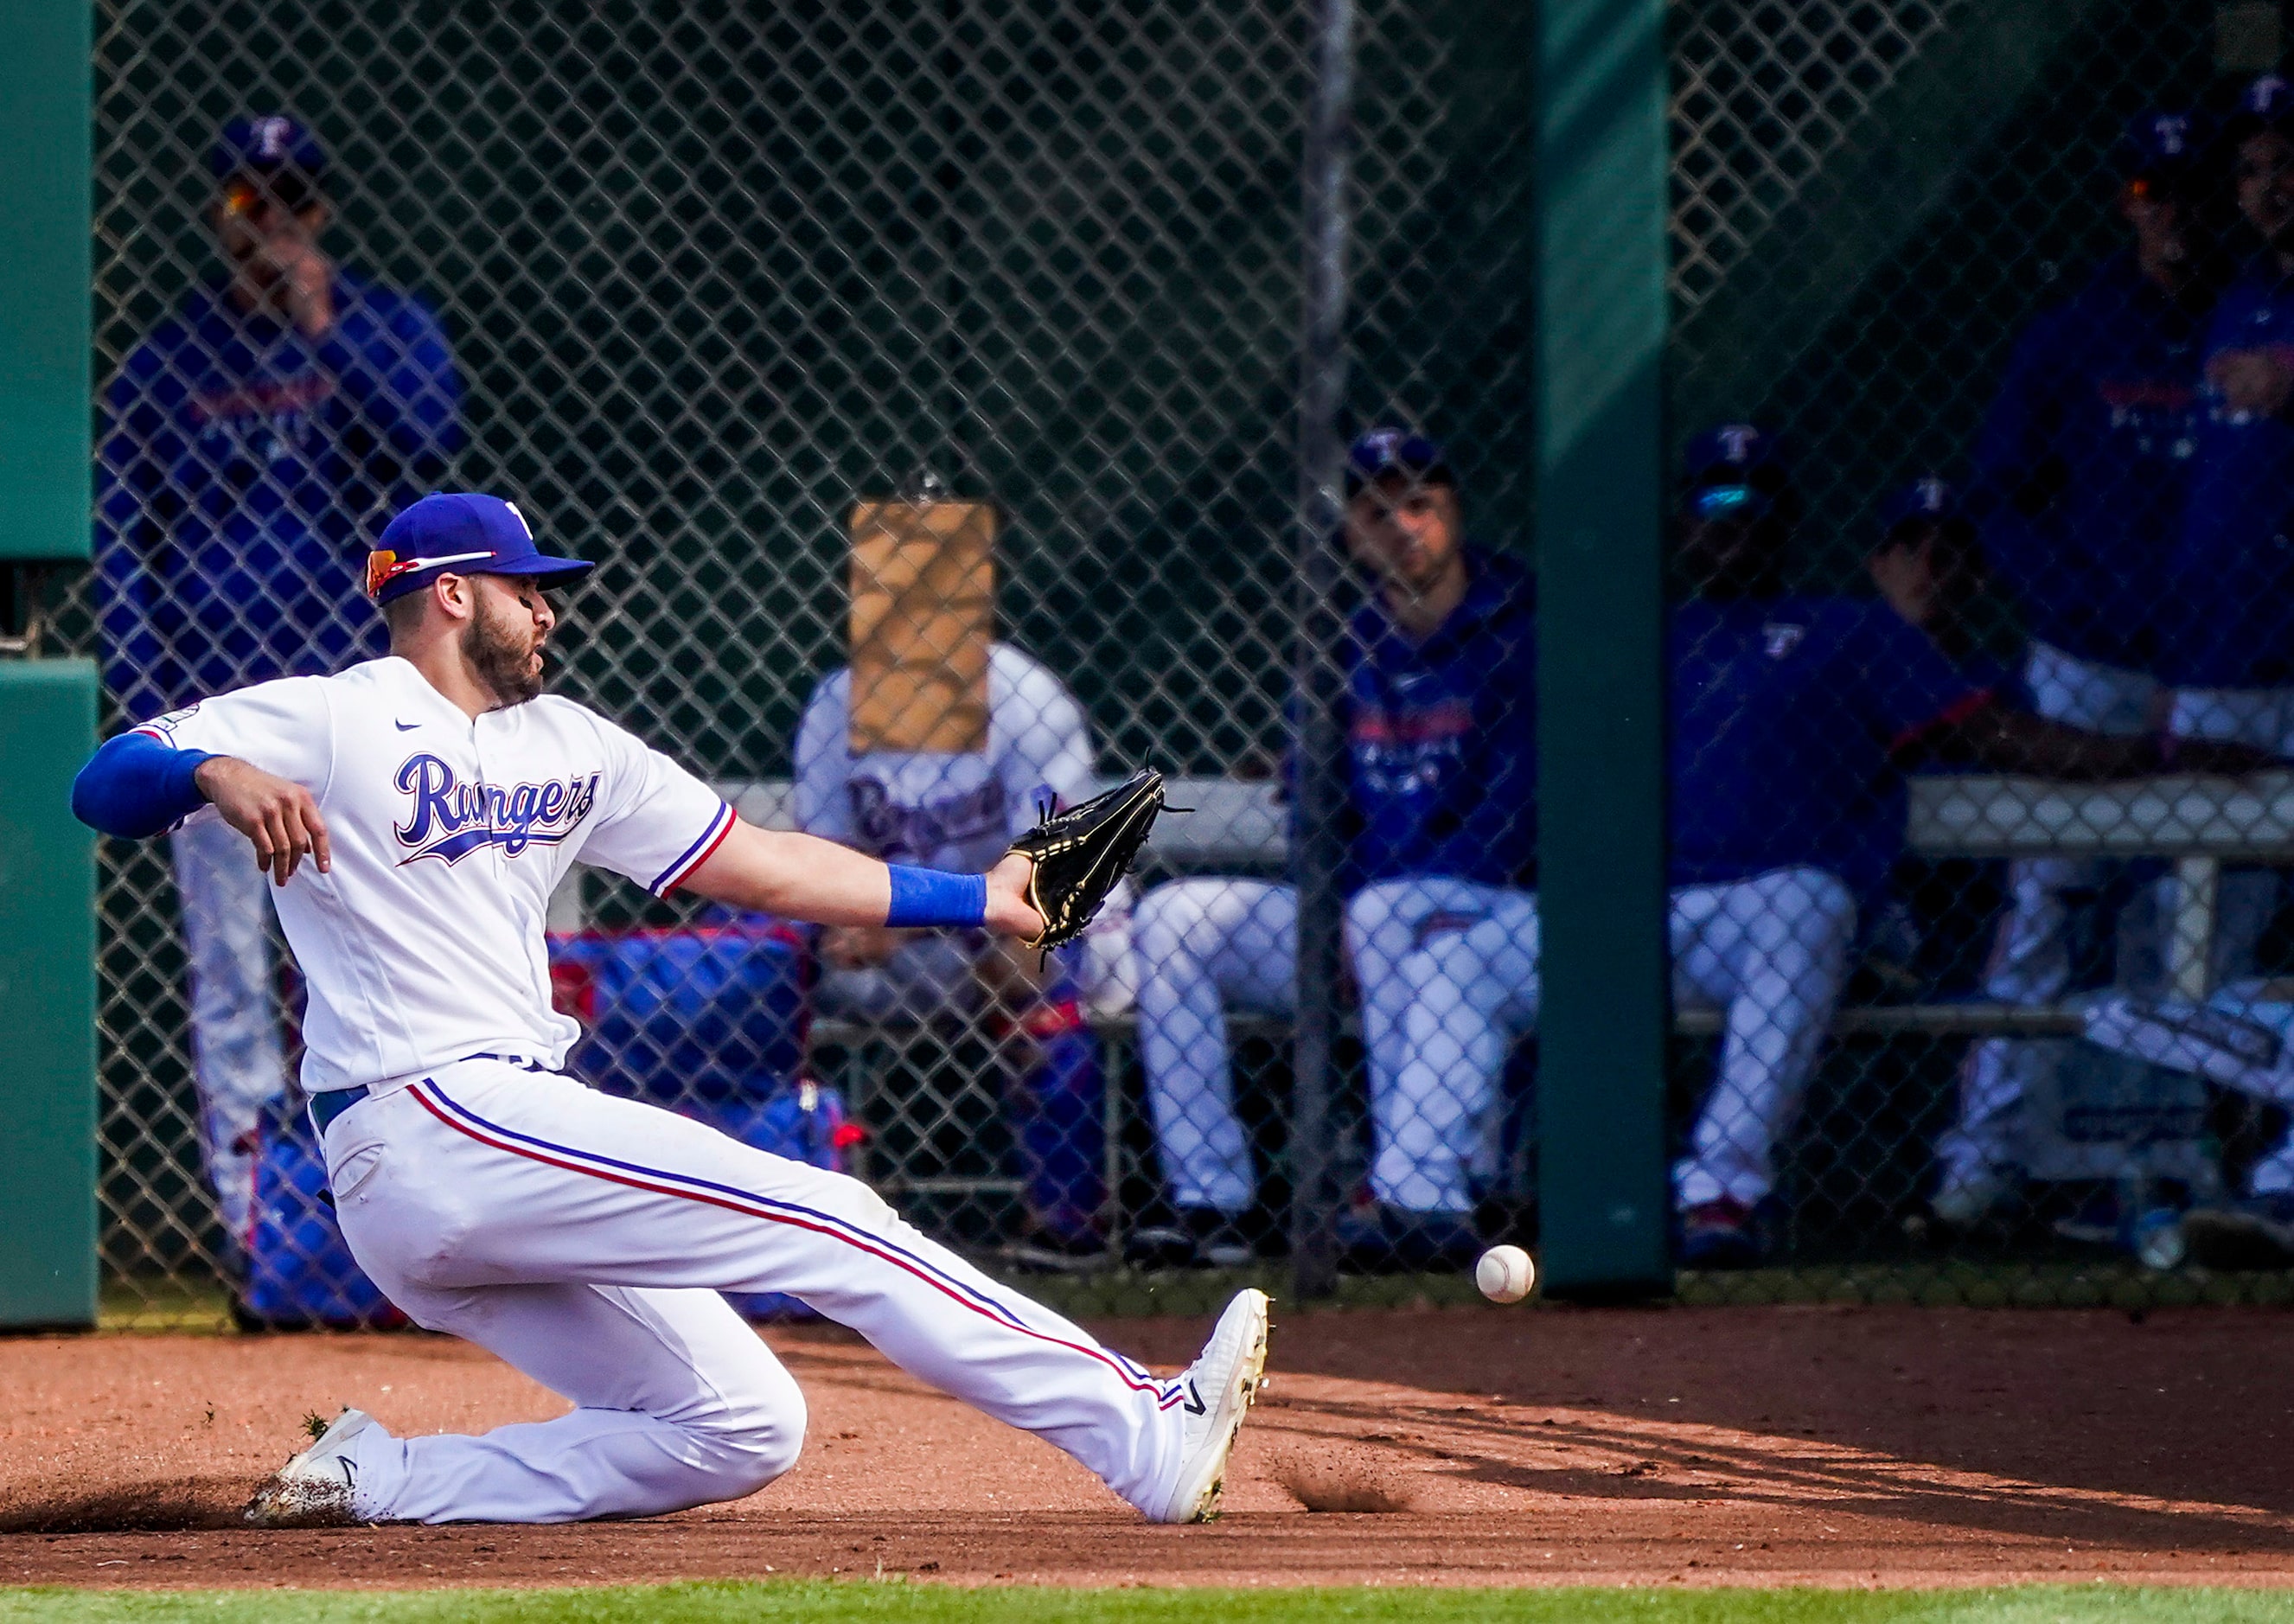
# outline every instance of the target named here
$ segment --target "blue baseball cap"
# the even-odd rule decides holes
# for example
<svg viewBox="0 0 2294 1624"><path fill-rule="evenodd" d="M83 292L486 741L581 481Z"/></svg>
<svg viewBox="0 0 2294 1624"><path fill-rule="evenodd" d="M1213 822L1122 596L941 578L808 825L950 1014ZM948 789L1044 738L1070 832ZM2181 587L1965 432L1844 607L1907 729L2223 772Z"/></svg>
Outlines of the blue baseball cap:
<svg viewBox="0 0 2294 1624"><path fill-rule="evenodd" d="M592 562L541 554L522 515L512 502L488 494L455 493L426 495L391 520L368 560L366 594L379 607L426 586L445 573L537 576L544 579L577 576L593 568Z"/></svg>
<svg viewBox="0 0 2294 1624"><path fill-rule="evenodd" d="M1722 424L1701 432L1690 441L1684 454L1683 469L1688 488L1684 505L1697 518L1707 519L1753 519L1775 510L1776 494L1789 476L1775 437L1748 423Z"/></svg>
<svg viewBox="0 0 2294 1624"><path fill-rule="evenodd" d="M1960 493L1949 483L1933 475L1924 475L1889 494L1879 510L1883 531L1891 532L1902 524L1914 521L1944 524L1965 518Z"/></svg>
<svg viewBox="0 0 2294 1624"><path fill-rule="evenodd" d="M2209 133L2201 113L2179 110L2152 110L2138 116L2129 123L2116 151L2121 173L2130 178L2152 175L2177 175L2193 167L2208 143Z"/></svg>
<svg viewBox="0 0 2294 1624"><path fill-rule="evenodd" d="M1454 486L1458 482L1442 445L1429 438L1403 428L1387 426L1371 428L1359 437L1349 449L1346 467L1346 494L1351 497L1364 486L1393 471L1424 480L1440 475Z"/></svg>
<svg viewBox="0 0 2294 1624"><path fill-rule="evenodd" d="M233 119L223 126L209 156L210 169L218 180L242 170L266 172L292 167L314 181L325 174L328 165L326 152L312 130L300 121L281 113Z"/></svg>

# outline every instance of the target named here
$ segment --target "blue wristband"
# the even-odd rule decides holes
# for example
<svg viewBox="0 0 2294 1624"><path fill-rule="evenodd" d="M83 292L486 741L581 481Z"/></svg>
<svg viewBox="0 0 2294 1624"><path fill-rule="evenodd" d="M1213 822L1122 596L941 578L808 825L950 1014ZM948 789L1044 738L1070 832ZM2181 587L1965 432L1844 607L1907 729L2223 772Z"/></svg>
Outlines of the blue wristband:
<svg viewBox="0 0 2294 1624"><path fill-rule="evenodd" d="M915 867L888 864L891 884L891 902L885 924L890 927L970 927L984 924L987 901L986 875L965 875Z"/></svg>

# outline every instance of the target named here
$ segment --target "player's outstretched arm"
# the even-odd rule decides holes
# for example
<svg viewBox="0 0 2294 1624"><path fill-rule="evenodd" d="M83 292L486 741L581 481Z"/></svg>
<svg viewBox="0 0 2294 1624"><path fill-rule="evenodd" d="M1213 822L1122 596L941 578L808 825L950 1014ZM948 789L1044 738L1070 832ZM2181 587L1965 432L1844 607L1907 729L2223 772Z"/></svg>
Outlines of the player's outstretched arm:
<svg viewBox="0 0 2294 1624"><path fill-rule="evenodd" d="M1024 854L1009 854L985 876L890 866L829 841L801 834L770 831L737 820L721 845L684 879L684 888L735 906L827 925L978 927L1028 941L1042 934L1045 922L1023 894L1033 863Z"/></svg>
<svg viewBox="0 0 2294 1624"><path fill-rule="evenodd" d="M2091 733L1997 704L1986 705L1961 720L1941 743L1945 755L1963 755L1996 771L2088 781L2143 776L2170 771L2239 777L2276 764L2270 753L2234 741L2173 738L2163 734L2121 737Z"/></svg>
<svg viewBox="0 0 2294 1624"><path fill-rule="evenodd" d="M282 886L306 855L325 873L332 867L326 825L310 790L237 758L199 750L175 748L136 730L108 739L78 774L73 786L73 812L82 821L107 834L137 839L165 831L206 804L213 804L228 824L250 838L258 865L271 871Z"/></svg>

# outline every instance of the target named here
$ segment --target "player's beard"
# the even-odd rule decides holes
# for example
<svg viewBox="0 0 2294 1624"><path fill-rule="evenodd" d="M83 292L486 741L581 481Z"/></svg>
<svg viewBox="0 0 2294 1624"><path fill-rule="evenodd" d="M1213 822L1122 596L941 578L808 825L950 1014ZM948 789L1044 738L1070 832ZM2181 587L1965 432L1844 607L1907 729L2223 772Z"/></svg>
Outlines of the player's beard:
<svg viewBox="0 0 2294 1624"><path fill-rule="evenodd" d="M498 615L482 595L476 600L474 616L462 638L462 653L475 673L503 707L524 704L538 697L543 690L543 668L536 657L542 645L506 615Z"/></svg>

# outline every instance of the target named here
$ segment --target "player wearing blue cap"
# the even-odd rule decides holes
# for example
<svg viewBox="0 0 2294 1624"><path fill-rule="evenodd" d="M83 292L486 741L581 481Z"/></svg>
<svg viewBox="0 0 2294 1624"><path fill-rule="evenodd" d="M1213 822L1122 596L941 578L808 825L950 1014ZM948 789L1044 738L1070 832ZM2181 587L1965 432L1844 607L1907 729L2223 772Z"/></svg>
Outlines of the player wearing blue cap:
<svg viewBox="0 0 2294 1624"><path fill-rule="evenodd" d="M2226 132L2240 213L2260 240L2259 251L2218 302L2204 340L2202 407L2185 521L2170 561L2176 613L2168 631L2166 673L2177 688L2174 724L2179 733L2241 739L2282 755L2294 748L2294 85L2273 73L2249 86Z"/></svg>
<svg viewBox="0 0 2294 1624"><path fill-rule="evenodd" d="M1370 1187L1382 1221L1354 1248L1357 1262L1462 1266L1478 1250L1465 1187L1429 1181L1423 1166L1459 1110L1441 1087L1413 1093L1406 1081L1401 1016L1411 994L1401 967L1428 934L1491 918L1535 883L1534 598L1532 579L1518 562L1468 545L1459 484L1438 445L1399 428L1368 432L1349 452L1345 547L1374 589L1350 621L1344 721L1348 753L1345 812L1346 953L1362 1000L1374 1140ZM1234 1263L1250 1253L1233 1227L1257 1190L1249 1141L1236 1111L1224 1007L1288 1016L1296 1008L1297 891L1273 881L1203 877L1166 884L1142 899L1134 921L1141 1048L1161 1165L1176 1224L1147 1226L1134 1236L1134 1253L1147 1263Z"/></svg>
<svg viewBox="0 0 2294 1624"><path fill-rule="evenodd" d="M2201 345L2219 284L2202 209L2209 132L2194 113L2153 110L2134 120L2121 143L2118 206L2133 241L2103 261L2076 296L2039 316L2020 339L1974 450L1976 476L1970 499L1993 574L2013 596L2031 637L2021 676L2032 708L2070 727L2123 737L2154 731L2167 720L2170 700L2160 677L2168 608L2182 594L2169 561L2183 526L2199 429ZM1939 1143L1940 1176L1931 1205L1942 1222L1973 1224L2015 1187L2018 1120L2032 1067L2047 1064L2047 1046L1996 1039L1973 1046L1964 1065L1960 1121ZM2096 859L2019 859L2007 867L2009 902L1984 983L1988 996L2012 1004L2051 1004L2069 989L2072 969L2066 893L2103 885L2109 866Z"/></svg>
<svg viewBox="0 0 2294 1624"><path fill-rule="evenodd" d="M1939 476L1925 473L1889 494L1880 505L1878 542L1867 557L1867 567L1884 600L1908 624L1922 630L1945 656L1965 668L1979 669L1984 686L2003 690L2008 681L1982 650L1969 616L1988 579L1962 492Z"/></svg>
<svg viewBox="0 0 2294 1624"><path fill-rule="evenodd" d="M1033 861L1013 850L983 875L888 865L819 837L752 828L684 768L584 706L543 692L544 649L558 616L544 589L590 567L541 552L518 510L496 497L456 493L418 501L384 531L367 582L389 625L392 654L327 676L283 677L216 694L106 741L74 785L74 811L105 833L142 837L185 820L224 823L273 873L279 915L311 991L303 1076L344 1236L361 1268L417 1324L476 1342L573 1401L566 1414L476 1436L396 1434L350 1408L257 1493L245 1514L255 1523L559 1521L653 1514L753 1493L796 1462L806 1421L801 1391L720 1293L785 1291L861 1334L909 1372L1070 1452L1151 1519L1180 1522L1212 1515L1233 1439L1264 1369L1266 1298L1240 1292L1189 1370L1159 1379L916 1231L858 1180L759 1151L676 1113L587 1088L560 1072L579 1027L552 1008L543 924L549 895L577 861L612 869L663 896L681 888L737 907L840 926L976 929L1026 941L1045 928L1026 895Z"/></svg>
<svg viewBox="0 0 2294 1624"><path fill-rule="evenodd" d="M209 157L217 188L208 218L227 268L221 281L195 290L131 352L105 391L97 490L96 600L107 686L126 715L152 715L239 683L327 671L382 649L382 625L355 591L366 548L394 512L442 479L460 443L460 384L439 323L418 299L333 265L317 244L329 220L327 157L312 131L292 118L268 115L227 124ZM193 1046L202 1142L226 1233L238 1239L247 1222L252 1186L251 1144L261 1107L286 1081L263 887L228 830L202 826L172 842L187 940Z"/></svg>

